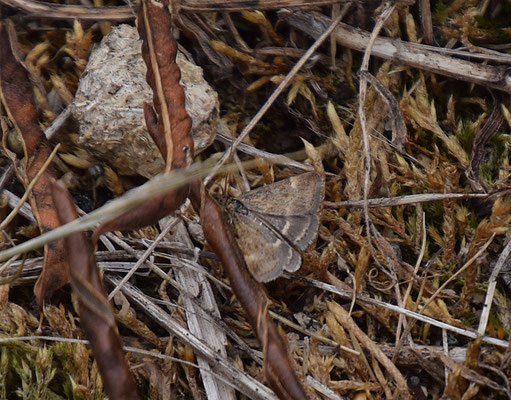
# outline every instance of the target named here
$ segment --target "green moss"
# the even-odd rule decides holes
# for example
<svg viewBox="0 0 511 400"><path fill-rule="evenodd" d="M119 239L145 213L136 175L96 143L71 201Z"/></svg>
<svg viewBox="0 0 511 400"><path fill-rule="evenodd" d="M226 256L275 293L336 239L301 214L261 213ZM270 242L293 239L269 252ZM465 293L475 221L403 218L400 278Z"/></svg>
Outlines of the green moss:
<svg viewBox="0 0 511 400"><path fill-rule="evenodd" d="M78 365L73 353L77 353L76 344L58 342L47 345L37 341L35 346L25 342L14 341L3 344L0 350L0 399L13 399L20 398L32 400L39 399L47 400L68 399L104 399L105 395L100 391L95 391L93 381L90 377L90 363L83 365Z"/></svg>
<svg viewBox="0 0 511 400"><path fill-rule="evenodd" d="M478 318L476 314L472 312L467 312L467 313L463 315L460 319L465 327L473 327L477 326L478 322Z"/></svg>
<svg viewBox="0 0 511 400"><path fill-rule="evenodd" d="M511 3L507 2L500 2L499 6L501 10L497 13L489 16L487 14L483 15L476 15L474 18L477 23L477 26L482 29L497 29L509 27L511 26Z"/></svg>
<svg viewBox="0 0 511 400"><path fill-rule="evenodd" d="M474 231L477 227L479 223L479 222L474 214L475 213L471 213L466 217L468 217L469 225Z"/></svg>
<svg viewBox="0 0 511 400"><path fill-rule="evenodd" d="M458 139L462 148L468 153L466 154L471 154L474 140L476 133L473 129L472 124L471 122L464 122L461 131L457 136Z"/></svg>
<svg viewBox="0 0 511 400"><path fill-rule="evenodd" d="M507 158L508 156L508 149L511 143L508 136L509 135L495 134L485 147L485 152L482 165L481 164L480 173L481 179L491 185L491 183L498 179L498 174L499 170Z"/></svg>
<svg viewBox="0 0 511 400"><path fill-rule="evenodd" d="M11 397L12 394L20 398L34 400L38 399L45 400L64 399L54 392L50 387L55 375L56 370L53 364L53 353L45 347L40 347L35 357L33 354L24 354L14 350L2 349L2 370L5 364L9 366L11 376L5 382L6 397Z"/></svg>
<svg viewBox="0 0 511 400"><path fill-rule="evenodd" d="M509 332L505 325L503 324L501 320L496 313L492 313L492 311L489 315L488 321L488 325L492 325L496 330L501 329L508 334Z"/></svg>
<svg viewBox="0 0 511 400"><path fill-rule="evenodd" d="M443 223L444 209L442 202L438 201L432 201L434 202L425 203L423 206L424 211L425 211L428 224L432 223L438 227Z"/></svg>
<svg viewBox="0 0 511 400"><path fill-rule="evenodd" d="M447 11L447 7L442 0L441 0L437 2L436 7L434 14L434 19L440 23L443 23L447 18L448 16Z"/></svg>

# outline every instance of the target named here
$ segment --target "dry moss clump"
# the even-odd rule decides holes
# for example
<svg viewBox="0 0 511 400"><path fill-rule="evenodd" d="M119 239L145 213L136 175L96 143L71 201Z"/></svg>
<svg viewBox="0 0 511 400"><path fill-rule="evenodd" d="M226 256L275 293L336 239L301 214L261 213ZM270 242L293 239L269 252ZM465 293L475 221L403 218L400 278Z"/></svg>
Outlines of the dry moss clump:
<svg viewBox="0 0 511 400"><path fill-rule="evenodd" d="M240 147L234 162L257 156L257 167L214 179L211 190L232 195L297 174L301 165L311 164L325 179L325 195L318 238L304 253L302 269L266 285L296 368L312 398L333 398L337 395L353 398L510 398L511 270L507 259L511 211L509 167L510 88L476 79L504 70L511 59L509 53L510 2L400 2L392 10L380 2L366 1L353 4L339 27L292 80ZM200 159L216 156L236 137L321 32L324 21L340 13L343 3L309 9L194 12L181 11L188 28L180 31L180 43L204 69L206 78L219 94L222 134ZM69 290L59 291L48 306L40 328L31 290L41 267L40 252L29 253L20 279L0 287L0 398L103 398L101 380L85 343L35 339L3 342L1 338L41 334L66 339L83 338ZM219 313L206 309L204 313L225 336L228 360L260 382L264 380L260 348L241 307L232 294L220 264L204 242L195 211L189 206L180 211L183 223L171 229L130 282L153 304L187 328L191 318L184 294L176 288L176 267L199 270ZM42 126L46 129L73 100L91 48L110 30L110 23L35 18L1 5L2 16L14 18L24 62L31 71ZM149 398L204 398L205 387L192 347L175 339L146 308L135 306L128 293L114 297L123 342L131 348L127 355L141 392ZM63 143L56 166L67 181L77 205L87 212L144 180L125 176L76 145L77 125L69 118L52 141ZM109 277L128 273L166 224L108 237L98 250L98 263L108 283ZM4 248L38 234L29 213L15 218L1 234ZM10 212L8 196L24 194L12 178L5 183L0 211L2 218ZM380 42L368 43L371 32L398 50L392 57L385 57ZM287 155L305 149L295 160L273 164L273 155ZM445 65L437 71L427 62L440 54ZM349 34L367 33L363 50ZM461 58L465 69L445 72ZM16 149L16 134L7 138L9 150ZM0 166L6 170L11 162L4 153ZM364 51L373 46L374 54L364 59ZM3 270L12 275L18 263ZM426 53L421 59L412 49Z"/></svg>

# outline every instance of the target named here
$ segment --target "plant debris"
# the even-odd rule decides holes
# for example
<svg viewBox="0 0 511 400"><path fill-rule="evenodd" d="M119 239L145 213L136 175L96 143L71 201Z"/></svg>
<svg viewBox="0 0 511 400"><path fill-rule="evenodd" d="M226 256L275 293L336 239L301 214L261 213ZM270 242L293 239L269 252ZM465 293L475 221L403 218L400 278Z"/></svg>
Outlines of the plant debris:
<svg viewBox="0 0 511 400"><path fill-rule="evenodd" d="M264 1L170 1L170 14L151 0L129 7L117 2L92 7L67 3L0 0L0 78L3 145L0 211L3 220L2 248L14 253L17 244L40 238L76 217L66 186L75 204L87 212L95 208L102 223L91 238L97 245L95 257L83 232L26 252L23 260L10 259L0 270L0 398L126 398L111 387L117 379L128 383L120 388L147 398L237 398L236 390L250 398L418 398L511 398L510 231L510 129L509 30L511 7L507 2L414 2ZM163 160L140 170L140 159L119 165L98 155L105 149L89 150L77 138L82 116L76 113L81 75L89 69L90 50L110 33L129 29L115 24L135 24L135 14L153 98L144 98L144 122L155 146L150 154ZM318 232L311 244L300 251L301 268L262 285L250 275L225 212L219 198L246 198L253 189L271 196L271 186L306 172L322 180ZM220 119L209 127L216 140L199 155L190 135L191 119L186 109L173 35L202 69L206 80L218 94ZM196 178L155 197L146 186L123 195L159 170L167 175L152 180L189 176ZM100 215L112 197L136 195L146 200L120 216ZM287 239L261 218L270 238ZM116 356L111 368L98 352ZM26 190L31 207L18 205ZM124 176L125 170L136 171L144 177ZM256 249L258 237L245 237ZM93 111L107 116L101 105ZM90 339L91 353L82 332Z"/></svg>

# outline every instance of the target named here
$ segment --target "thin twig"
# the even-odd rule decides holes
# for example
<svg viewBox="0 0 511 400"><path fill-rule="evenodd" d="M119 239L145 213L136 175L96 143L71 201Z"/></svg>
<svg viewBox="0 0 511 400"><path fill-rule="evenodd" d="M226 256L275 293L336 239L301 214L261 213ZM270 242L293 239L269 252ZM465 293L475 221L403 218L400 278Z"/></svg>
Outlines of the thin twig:
<svg viewBox="0 0 511 400"><path fill-rule="evenodd" d="M419 0L420 21L423 33L424 41L430 45L434 43L433 28L430 0Z"/></svg>
<svg viewBox="0 0 511 400"><path fill-rule="evenodd" d="M411 67L460 80L474 83L507 92L511 92L511 80L507 66L499 66L487 65L441 54L446 53L445 49L403 41L395 38L378 37L372 49L372 55ZM278 15L292 26L314 37L318 37L324 28L330 25L331 19L319 13L313 11L309 12L285 10L280 10ZM369 32L340 23L335 33L338 44L358 51L364 52L367 48L370 37ZM509 63L510 57L500 53L498 61ZM476 57L476 53L465 52L464 55L468 57ZM478 55L482 59L488 59L487 55Z"/></svg>
<svg viewBox="0 0 511 400"><path fill-rule="evenodd" d="M12 220L20 210L23 205L26 201L38 179L43 175L47 168L49 166L60 147L60 143L55 146L54 149L35 176L26 188L25 192L21 198L18 203L12 210L6 218L0 224L0 231L4 229Z"/></svg>
<svg viewBox="0 0 511 400"><path fill-rule="evenodd" d="M306 380L307 384L314 388L317 391L327 398L333 400L345 400L348 398L340 396L334 391L323 384L309 375L306 378Z"/></svg>
<svg viewBox="0 0 511 400"><path fill-rule="evenodd" d="M84 5L69 5L48 3L32 0L0 0L0 3L22 10L29 14L39 18L61 19L70 20L79 19L85 21L123 21L135 19L135 10L130 6L108 7L95 7ZM186 12L213 11L240 11L254 9L254 2L247 0L226 1L218 0L213 1L209 0L183 0L179 2L178 10ZM263 10L277 9L287 7L296 7L305 8L313 6L319 6L330 5L337 2L345 2L348 0L314 0L310 1L296 0L258 0L256 9Z"/></svg>
<svg viewBox="0 0 511 400"><path fill-rule="evenodd" d="M19 265L14 275L6 277L7 278L0 278L0 286L11 283L11 282L15 280L21 275L26 258L25 256L22 261ZM0 267L0 274L9 268L13 263L19 256L19 255L15 256L14 256L5 263Z"/></svg>
<svg viewBox="0 0 511 400"><path fill-rule="evenodd" d="M158 266L154 263L147 259L143 261L149 268L152 271L162 279L166 281L171 285L178 290L184 295L191 296L191 293L190 293ZM112 233L107 233L106 236L115 243L122 248L129 254L130 254L138 259L141 255L139 251L137 251L132 248L120 238Z"/></svg>
<svg viewBox="0 0 511 400"><path fill-rule="evenodd" d="M3 190L9 180L13 177L14 173L14 168L12 164L3 172L2 176L0 179L0 191Z"/></svg>
<svg viewBox="0 0 511 400"><path fill-rule="evenodd" d="M155 256L168 259L184 267L188 268L205 276L213 282L219 286L225 289L230 289L230 287L226 284L214 276L206 270L201 265L196 263L191 260L179 257L169 254L155 251L153 254Z"/></svg>
<svg viewBox="0 0 511 400"><path fill-rule="evenodd" d="M478 193L425 193L423 194L419 194L399 196L388 198L379 198L367 199L367 207L374 208L396 206L443 200L458 199L480 198L484 199L490 196L488 194ZM329 208L360 208L364 207L364 200L355 200L349 201L335 202L324 201L323 206Z"/></svg>
<svg viewBox="0 0 511 400"><path fill-rule="evenodd" d="M241 142L238 146L238 150L246 154L256 157L260 157L274 164L286 166L293 169L303 172L310 172L314 171L313 167L309 165L301 163L290 158L284 155L277 154L271 153L261 150L249 145ZM215 139L223 143L228 145L232 145L235 141L220 133L218 131ZM297 153L293 153L293 156L301 157L306 154L303 152L299 152ZM222 120L219 124L223 125Z"/></svg>
<svg viewBox="0 0 511 400"><path fill-rule="evenodd" d="M225 378L235 385L238 390L250 397L261 399L276 399L275 395L266 387L246 373L237 369L231 361L221 357L205 343L192 334L184 328L168 314L149 300L139 289L134 287L128 282L121 289L125 296L131 300L153 319L170 333L175 336L181 341L189 345L199 354L209 360L216 371L223 373ZM110 282L115 285L119 283L120 279L115 277L106 277Z"/></svg>
<svg viewBox="0 0 511 400"><path fill-rule="evenodd" d="M475 262L487 248L492 242L496 234L494 232L488 241L487 239L485 243L460 269L449 278L431 295L422 308L419 313L420 314L424 313L427 309L430 304L434 301L447 285L455 279ZM410 323L406 328L398 343L396 345L397 352L402 347L404 343L404 339L408 336L415 324L416 320Z"/></svg>
<svg viewBox="0 0 511 400"><path fill-rule="evenodd" d="M442 345L443 351L446 356L448 356L449 352L448 341L447 329L442 329ZM446 365L444 365L445 384L447 388L449 375L448 373L448 369Z"/></svg>
<svg viewBox="0 0 511 400"><path fill-rule="evenodd" d="M137 261L135 265L124 277L119 284L112 290L108 296L108 300L111 300L115 295L122 287L133 275L137 270L146 260L151 254L159 243L175 225L177 223L177 219L173 223L169 223L162 231L153 242L145 251L141 257Z"/></svg>
<svg viewBox="0 0 511 400"><path fill-rule="evenodd" d="M15 255L30 251L41 247L48 243L62 238L76 232L85 231L95 227L99 223L108 220L125 213L141 204L147 200L164 194L172 190L204 177L211 173L211 168L205 167L203 163L197 163L189 167L173 171L168 174L159 175L138 188L132 189L119 198L115 199L101 207L82 217L14 247L4 250L0 252L0 262L10 258ZM229 164L216 171L219 173L224 173L237 170L236 166ZM246 168L250 168L256 165L255 161L251 160L243 163Z"/></svg>
<svg viewBox="0 0 511 400"><path fill-rule="evenodd" d="M489 281L483 308L480 319L478 329L478 333L483 336L486 330L487 324L491 309L492 304L497 282L497 278L502 268L508 260L511 252L511 240L509 240L499 257L497 262L492 271Z"/></svg>
<svg viewBox="0 0 511 400"><path fill-rule="evenodd" d="M417 259L413 274L415 277L418 272L424 256L426 248L427 236L426 226L425 221L425 214L423 211L422 226L422 240L420 253ZM405 294L403 298L403 306L406 307L407 302L411 292L414 282L410 281L406 290ZM406 321L405 317L401 314L399 318L398 325L396 332L396 341L399 342L400 332L402 323L406 325Z"/></svg>
<svg viewBox="0 0 511 400"><path fill-rule="evenodd" d="M457 271L442 284L428 300L423 307L423 311L426 310L429 305L445 288L450 283L455 279L475 262L482 254L488 247L492 242L496 235L494 232L492 235L476 253Z"/></svg>
<svg viewBox="0 0 511 400"><path fill-rule="evenodd" d="M330 345L338 347L342 351L356 355L361 355L358 351L352 349L345 346L340 345L336 342L321 335L310 331L311 330L304 329L299 325L294 323L288 319L274 312L270 311L268 312L273 318L286 325L297 331Z"/></svg>
<svg viewBox="0 0 511 400"><path fill-rule="evenodd" d="M52 139L56 135L72 114L72 105L69 105L55 118L49 126L45 129L44 134L48 140Z"/></svg>
<svg viewBox="0 0 511 400"><path fill-rule="evenodd" d="M371 55L371 51L375 41L379 34L385 22L390 16L396 7L396 3L388 3L380 15L371 34L368 45L364 53L360 71L361 71L359 88L358 115L362 134L363 154L363 170L364 174L363 185L363 208L367 239L370 252L378 264L371 238L372 224L369 214L368 199L369 185L372 161L370 148L369 135L367 128L367 120L365 107L368 81L365 73L368 73L369 60Z"/></svg>
<svg viewBox="0 0 511 400"><path fill-rule="evenodd" d="M206 343L222 357L227 357L227 331L217 323L221 316L210 281L199 271L186 268L174 268L174 278L194 296L181 296L181 302L186 314L187 325L190 332ZM207 398L216 399L235 400L236 396L233 390L223 384L207 372L211 369L208 361L199 355L196 360L200 366L204 367L201 371L202 381ZM176 225L171 241L175 243L180 243L193 249L194 245L190 237L182 218L178 216L165 217L160 223L161 227L169 224ZM193 262L196 260L196 256L184 256L181 260ZM186 208L189 204L183 204L182 209ZM205 313L209 318L204 318Z"/></svg>
<svg viewBox="0 0 511 400"><path fill-rule="evenodd" d="M403 314L410 318L435 326L439 328L444 328L452 332L474 339L481 336L478 333L467 329L463 329L410 310L361 295L357 295L357 301L360 301L390 310L399 314ZM286 272L281 276L294 281L302 282L337 295L350 301L353 295L352 291L348 291L333 285L327 283L296 275L293 275ZM486 343L505 348L511 347L508 341L498 339L490 336L485 335L480 338Z"/></svg>

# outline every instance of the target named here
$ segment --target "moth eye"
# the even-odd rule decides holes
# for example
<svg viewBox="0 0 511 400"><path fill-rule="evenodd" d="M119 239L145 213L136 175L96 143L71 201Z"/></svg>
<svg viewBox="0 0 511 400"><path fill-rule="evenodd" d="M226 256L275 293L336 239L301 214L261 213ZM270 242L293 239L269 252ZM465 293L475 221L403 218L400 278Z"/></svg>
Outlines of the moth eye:
<svg viewBox="0 0 511 400"><path fill-rule="evenodd" d="M92 178L97 179L102 176L104 172L104 168L100 165L98 164L94 164L96 165L93 165L88 168L88 172Z"/></svg>
<svg viewBox="0 0 511 400"><path fill-rule="evenodd" d="M235 199L232 199L231 201L232 207L235 211L236 212L243 215L247 215L248 213L248 211L244 205L239 201Z"/></svg>

